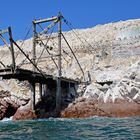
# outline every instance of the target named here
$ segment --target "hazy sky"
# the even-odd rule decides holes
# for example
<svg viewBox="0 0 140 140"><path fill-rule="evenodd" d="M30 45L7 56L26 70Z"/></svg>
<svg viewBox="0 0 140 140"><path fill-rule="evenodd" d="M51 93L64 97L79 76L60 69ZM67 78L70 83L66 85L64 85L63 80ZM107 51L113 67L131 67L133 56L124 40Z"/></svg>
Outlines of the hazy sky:
<svg viewBox="0 0 140 140"><path fill-rule="evenodd" d="M12 26L13 31L13 35L15 39L22 39L26 33L26 28L30 25L32 20L35 19L39 19L49 17L56 15L60 10L64 16L72 23L75 28L85 28L92 27L98 24L101 24L123 20L131 19L140 18L140 0L1 0L0 3L0 29L6 28L8 26ZM64 27L64 30L68 30L68 29Z"/></svg>

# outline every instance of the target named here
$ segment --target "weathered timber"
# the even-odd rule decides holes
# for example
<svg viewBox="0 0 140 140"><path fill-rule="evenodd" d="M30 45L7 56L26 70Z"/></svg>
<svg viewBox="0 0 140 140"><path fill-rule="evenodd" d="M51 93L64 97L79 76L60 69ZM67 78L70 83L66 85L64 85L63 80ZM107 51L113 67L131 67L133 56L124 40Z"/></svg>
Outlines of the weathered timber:
<svg viewBox="0 0 140 140"><path fill-rule="evenodd" d="M56 81L57 79L57 77L50 75L48 75L44 73L45 77L40 73L39 72L35 72L30 70L17 68L13 71L13 69L11 68L6 68L4 69L0 69L0 77L2 77L4 79L17 79L21 81L25 80L29 81L33 81L37 83L45 83L49 80L51 79L52 80ZM78 80L68 79L70 78L61 77L62 82L78 84L79 82Z"/></svg>

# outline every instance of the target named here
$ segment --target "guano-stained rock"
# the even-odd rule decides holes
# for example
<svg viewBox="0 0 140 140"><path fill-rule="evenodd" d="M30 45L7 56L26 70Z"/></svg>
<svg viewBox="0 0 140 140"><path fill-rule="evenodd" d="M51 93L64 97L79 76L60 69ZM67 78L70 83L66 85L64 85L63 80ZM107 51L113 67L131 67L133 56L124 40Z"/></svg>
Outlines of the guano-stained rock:
<svg viewBox="0 0 140 140"><path fill-rule="evenodd" d="M75 29L75 31L82 40L83 44L73 35L73 31L63 32L73 50L84 72L84 76L80 69L70 50L68 48L66 43L62 39L62 43L63 49L62 54L65 59L62 59L62 76L65 77L83 81L85 78L86 84L81 84L76 88L79 98L77 99L65 109L61 113L61 117L87 117L95 115L104 116L122 117L131 116L139 116L140 114L139 106L140 100L140 32L140 19L123 21L102 25L98 25L92 28L84 29ZM4 80L0 79L0 120L5 116L6 112L9 108L18 109L13 119L20 119L35 118L34 113L29 109L31 108L26 109L26 105L29 103L30 97L29 84L25 81L23 82L15 80ZM39 67L42 71L55 76L57 75L57 70L54 65L50 59L39 62ZM32 69L32 65L28 63L28 62L21 52L15 47L16 64L25 69ZM6 66L11 66L11 54L7 47L5 46L0 48L0 54L4 54L1 60ZM32 38L25 41L22 48L32 59ZM53 41L48 42L48 46L53 46L53 50L50 50L51 54L56 54L58 46L53 44L52 42L57 42L57 38L54 38ZM42 51L43 47L38 42L37 47L37 52L36 56L39 57ZM23 42L23 41L17 41L20 46ZM48 56L48 53L43 53L43 56ZM47 39L42 41L46 43ZM1 64L0 68L4 68ZM57 36L54 33L53 36ZM42 36L43 38L47 36ZM37 98L38 100L38 93Z"/></svg>

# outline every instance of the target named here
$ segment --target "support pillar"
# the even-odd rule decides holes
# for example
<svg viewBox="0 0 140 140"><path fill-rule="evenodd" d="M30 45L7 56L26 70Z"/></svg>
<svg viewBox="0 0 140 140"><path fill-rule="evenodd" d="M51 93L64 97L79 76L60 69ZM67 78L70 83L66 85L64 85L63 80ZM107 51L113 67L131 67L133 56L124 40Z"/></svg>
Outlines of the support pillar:
<svg viewBox="0 0 140 140"><path fill-rule="evenodd" d="M32 59L34 64L36 65L36 24L33 22L35 21L32 22L33 28L33 51L32 49L33 53L33 58ZM33 64L33 70L35 73L36 69L36 68Z"/></svg>
<svg viewBox="0 0 140 140"><path fill-rule="evenodd" d="M69 81L68 88L68 96L70 99L71 89L71 83Z"/></svg>
<svg viewBox="0 0 140 140"><path fill-rule="evenodd" d="M57 83L56 98L56 111L60 111L61 107L61 74L62 76L61 69L61 33L62 35L61 31L62 33L61 24L61 20L62 16L61 13L59 13L58 18L58 56L59 54L58 61L58 72Z"/></svg>
<svg viewBox="0 0 140 140"><path fill-rule="evenodd" d="M68 84L67 95L68 98L71 98L71 83L69 82Z"/></svg>
<svg viewBox="0 0 140 140"><path fill-rule="evenodd" d="M35 110L35 99L36 101L35 94L35 83L30 83L31 93L31 109L34 110Z"/></svg>
<svg viewBox="0 0 140 140"><path fill-rule="evenodd" d="M59 76L57 79L57 85L56 98L56 111L60 111L61 107L61 80Z"/></svg>
<svg viewBox="0 0 140 140"><path fill-rule="evenodd" d="M39 91L41 102L43 98L42 91L43 93L42 87L42 83L39 83Z"/></svg>
<svg viewBox="0 0 140 140"><path fill-rule="evenodd" d="M44 98L47 94L47 84L43 84L42 87L43 85L43 96Z"/></svg>
<svg viewBox="0 0 140 140"><path fill-rule="evenodd" d="M10 47L12 59L12 67L14 71L16 66L15 60L14 49L12 39L12 34L11 27L8 27L8 29L10 40Z"/></svg>

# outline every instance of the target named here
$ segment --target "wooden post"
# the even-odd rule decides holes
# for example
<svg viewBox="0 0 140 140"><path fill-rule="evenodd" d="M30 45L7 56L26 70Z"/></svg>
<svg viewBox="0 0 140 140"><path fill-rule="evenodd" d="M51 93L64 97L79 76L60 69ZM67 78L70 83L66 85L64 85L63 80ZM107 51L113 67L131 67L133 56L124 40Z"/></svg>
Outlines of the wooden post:
<svg viewBox="0 0 140 140"><path fill-rule="evenodd" d="M11 27L8 27L8 29L10 40L10 47L12 59L12 67L14 71L16 66L15 60L14 51L12 39L12 34Z"/></svg>
<svg viewBox="0 0 140 140"><path fill-rule="evenodd" d="M31 93L31 106L32 110L35 110L35 83L30 83Z"/></svg>
<svg viewBox="0 0 140 140"><path fill-rule="evenodd" d="M39 90L40 96L41 102L43 97L42 92L42 83L39 83Z"/></svg>
<svg viewBox="0 0 140 140"><path fill-rule="evenodd" d="M71 91L71 83L69 81L68 88L68 97L70 97Z"/></svg>
<svg viewBox="0 0 140 140"><path fill-rule="evenodd" d="M58 15L58 56L59 54L58 61L58 71L57 84L56 99L56 111L59 111L61 108L61 31L62 33L61 24L61 20L62 16L60 12Z"/></svg>
<svg viewBox="0 0 140 140"><path fill-rule="evenodd" d="M43 85L43 93L42 97L45 97L47 92L47 84L43 84L42 87Z"/></svg>
<svg viewBox="0 0 140 140"><path fill-rule="evenodd" d="M32 59L34 64L36 65L36 24L33 22L35 21L32 22L33 28L33 59ZM35 73L36 69L36 68L33 64L33 70Z"/></svg>

